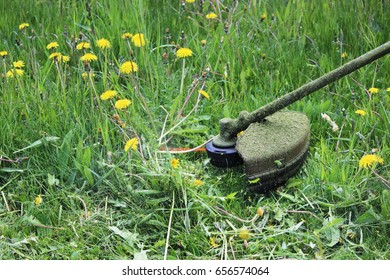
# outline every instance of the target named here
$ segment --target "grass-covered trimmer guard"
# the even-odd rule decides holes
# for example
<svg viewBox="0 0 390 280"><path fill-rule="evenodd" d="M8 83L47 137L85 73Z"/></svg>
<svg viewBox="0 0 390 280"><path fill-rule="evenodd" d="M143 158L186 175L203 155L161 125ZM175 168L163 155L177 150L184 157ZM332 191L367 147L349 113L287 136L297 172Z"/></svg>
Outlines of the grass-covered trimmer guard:
<svg viewBox="0 0 390 280"><path fill-rule="evenodd" d="M304 162L309 147L310 135L310 126L308 118L302 113L291 111L279 111L296 101L351 73L385 55L390 52L390 41L365 54L285 95L262 107L250 113L246 111L241 112L237 119L224 118L220 120L220 134L206 145L207 152L213 165L219 167L234 167L243 163L248 180L248 190L259 192L264 192L276 188L297 172ZM244 134L237 138L237 134L245 129Z"/></svg>

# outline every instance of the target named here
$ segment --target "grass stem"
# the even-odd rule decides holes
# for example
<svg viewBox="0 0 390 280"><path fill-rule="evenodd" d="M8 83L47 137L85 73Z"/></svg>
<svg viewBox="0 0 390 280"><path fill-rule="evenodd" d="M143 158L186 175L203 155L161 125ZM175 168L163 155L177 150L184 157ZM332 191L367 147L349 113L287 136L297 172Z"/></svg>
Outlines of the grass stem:
<svg viewBox="0 0 390 280"><path fill-rule="evenodd" d="M166 237L166 241L164 253L164 260L167 260L169 244L170 237L170 233L172 225L173 212L175 203L175 192L173 192L172 195L172 201L171 208L168 225L167 233Z"/></svg>

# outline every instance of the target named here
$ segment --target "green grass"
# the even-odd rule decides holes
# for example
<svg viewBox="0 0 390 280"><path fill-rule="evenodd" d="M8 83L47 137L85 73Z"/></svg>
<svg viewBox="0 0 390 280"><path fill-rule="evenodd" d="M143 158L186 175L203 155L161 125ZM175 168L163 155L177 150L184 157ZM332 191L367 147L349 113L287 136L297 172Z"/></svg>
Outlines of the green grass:
<svg viewBox="0 0 390 280"><path fill-rule="evenodd" d="M0 259L282 259L389 259L390 209L390 151L389 147L390 115L388 110L390 103L390 57L384 57L287 108L306 113L311 122L311 143L308 158L302 170L281 188L267 195L248 194L245 190L246 180L242 167L225 170L214 168L203 153L169 154L166 147L196 147L218 133L218 121L224 117L236 117L241 110L253 110L387 41L389 32L390 5L385 1L206 1L201 9L198 1L183 7L179 1L129 1L81 0L23 1L0 1L0 51L5 50L9 54L0 60ZM85 51L75 50L76 38L91 42L91 51L99 57L86 68L79 59ZM133 103L125 110L114 109L115 100L100 101L100 94L111 89L118 91L117 98L129 98ZM45 46L54 40L60 44L58 51L71 57L68 63L57 63L47 57L52 53ZM365 154L374 152L385 161L367 168L359 168L359 159ZM141 49L120 37L125 32L144 34L147 42ZM25 62L23 77L7 78L6 74L17 59ZM135 61L140 70L129 75L119 73L119 66L126 60ZM183 59L175 59L177 46L191 48L194 56ZM137 150L124 151L125 142L134 136L140 141ZM111 48L102 52L95 42L104 37L110 41ZM320 114L327 113L340 127L336 133ZM244 241L239 234L244 229L249 230L250 238ZM197 95L200 88L210 94L210 100ZM180 160L179 168L172 168L170 162L174 157ZM217 19L207 20L204 15L211 12L217 13ZM96 75L85 80L81 74L87 70ZM17 28L23 21L31 25L22 31ZM380 89L377 94L367 94L371 86ZM368 114L361 117L354 112L359 108ZM36 206L35 199L39 194L44 201ZM261 217L257 215L258 207L265 211ZM199 187L193 183L196 179L203 181Z"/></svg>

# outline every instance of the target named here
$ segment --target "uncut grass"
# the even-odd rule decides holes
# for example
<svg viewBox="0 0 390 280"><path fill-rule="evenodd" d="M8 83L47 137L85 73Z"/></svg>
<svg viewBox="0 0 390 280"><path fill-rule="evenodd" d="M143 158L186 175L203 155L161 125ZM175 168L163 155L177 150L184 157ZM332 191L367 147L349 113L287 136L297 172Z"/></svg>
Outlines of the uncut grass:
<svg viewBox="0 0 390 280"><path fill-rule="evenodd" d="M281 189L267 196L249 195L245 192L246 180L241 168L230 170L214 169L203 154L171 155L157 152L162 128L169 129L190 112L197 101L197 89L203 86L211 96L210 100L201 99L195 112L167 136L168 146L195 147L218 133L218 120L223 117L234 117L242 110L252 110L344 63L340 53L345 51L351 59L387 40L389 10L386 3L357 2L352 8L346 3L327 3L256 2L234 3L218 1L204 4L202 14L198 4L182 7L179 1L133 1L122 8L114 1L52 1L47 7L34 1L14 1L15 9L0 20L1 48L10 52L6 62L21 59L26 62L26 75L18 79L2 79L0 153L2 159L21 159L19 163L1 161L0 183L3 196L0 205L0 258L5 259L130 259L137 258L162 259L267 259L293 258L302 259L389 259L388 241L390 209L387 182L390 174L388 167L389 95L383 89L388 87L389 58L384 58L289 107L306 113L311 121L312 138L309 157L303 169ZM81 32L100 59L90 64L96 75L93 81L82 79L83 65L78 60L79 54L71 48L72 35L77 38ZM111 87L134 102L127 112L114 111L112 104L99 100L99 95ZM60 76L45 47L50 41L58 41L64 53L72 57L67 67L61 64ZM358 168L358 159L376 147L386 162L375 167L376 176L372 171ZM174 61L174 44L190 48L195 56L186 59L183 95L179 96L182 74L182 60ZM120 35L127 31L144 33L148 44L143 48L132 47L133 55ZM116 75L119 64L133 58L140 67L132 79ZM134 136L140 137L139 152L124 153L124 142ZM320 116L326 112L343 130L335 134ZM58 136L58 141L43 141L41 146L15 152L46 136ZM104 54L94 43L101 37L108 39L113 47ZM33 39L16 28L22 22L29 22L35 33ZM375 86L383 90L369 100L366 90ZM250 240L241 240L238 234L242 228L250 229ZM116 112L127 124L126 128L119 127L112 118ZM219 20L206 21L203 14L215 11ZM172 169L169 162L172 157L180 158L180 168ZM258 206L264 208L264 215L254 220ZM353 112L363 108L369 114L363 118ZM44 202L37 207L33 200L40 193ZM202 179L203 185L193 186L194 179ZM186 107L182 110L184 100L192 92ZM172 223L168 224L173 202ZM2 3L1 11L11 9ZM204 38L207 42L204 47L200 42ZM15 40L23 44L15 47ZM168 230L171 238L166 240Z"/></svg>

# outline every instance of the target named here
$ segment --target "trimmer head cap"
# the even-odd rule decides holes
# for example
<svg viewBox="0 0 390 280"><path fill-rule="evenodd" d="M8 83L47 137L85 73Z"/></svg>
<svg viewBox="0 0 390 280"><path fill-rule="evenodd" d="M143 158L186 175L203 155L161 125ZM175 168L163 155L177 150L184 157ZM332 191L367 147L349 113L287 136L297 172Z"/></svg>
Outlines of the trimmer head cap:
<svg viewBox="0 0 390 280"><path fill-rule="evenodd" d="M225 168L230 167L235 167L240 165L243 163L242 159L239 154L235 148L235 146L229 147L219 147L213 144L213 141L211 141L206 144L206 150L210 159L212 165L219 167Z"/></svg>

